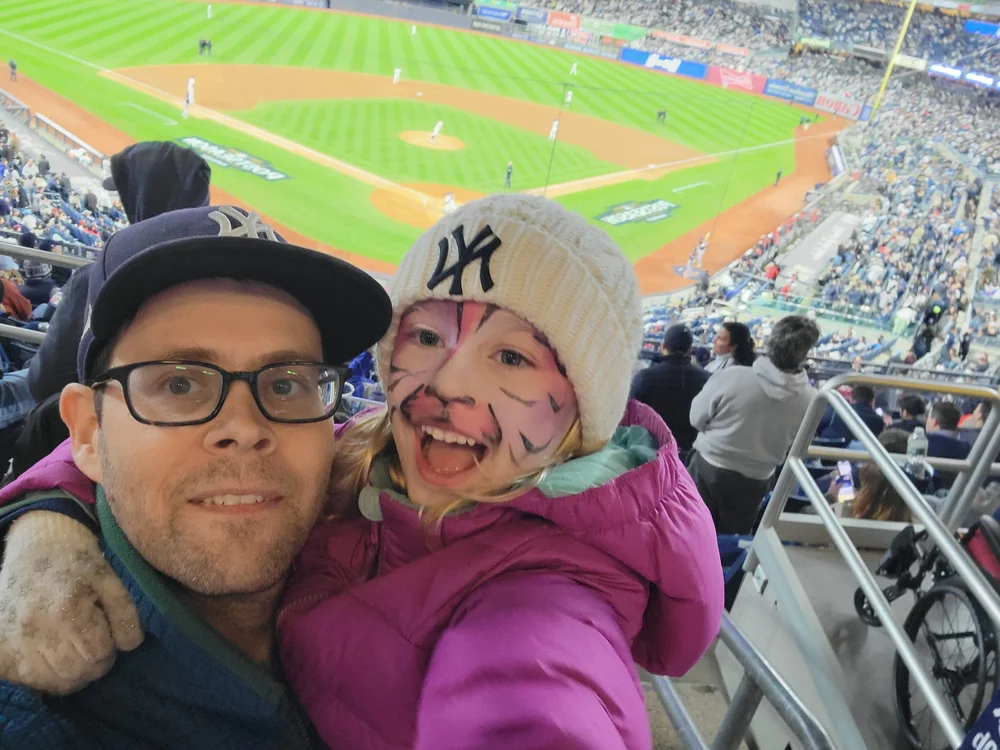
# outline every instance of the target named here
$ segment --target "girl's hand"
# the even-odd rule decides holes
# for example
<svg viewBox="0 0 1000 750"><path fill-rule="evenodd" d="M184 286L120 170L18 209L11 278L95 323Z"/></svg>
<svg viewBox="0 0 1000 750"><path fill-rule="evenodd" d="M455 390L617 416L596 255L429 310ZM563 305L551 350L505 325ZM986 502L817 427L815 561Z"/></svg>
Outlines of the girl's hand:
<svg viewBox="0 0 1000 750"><path fill-rule="evenodd" d="M97 537L82 524L62 514L36 510L16 520L8 531L3 565L0 569L0 678L47 693L63 694L75 691L103 676L112 667L118 650L132 650L140 645L144 637L133 602L101 551Z"/></svg>

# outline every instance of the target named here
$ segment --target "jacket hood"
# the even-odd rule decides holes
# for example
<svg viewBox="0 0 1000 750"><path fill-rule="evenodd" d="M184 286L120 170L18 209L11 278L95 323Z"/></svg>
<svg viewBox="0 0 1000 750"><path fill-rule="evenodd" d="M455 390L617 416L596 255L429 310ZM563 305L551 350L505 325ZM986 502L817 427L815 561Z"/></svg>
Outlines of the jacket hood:
<svg viewBox="0 0 1000 750"><path fill-rule="evenodd" d="M754 363L753 370L756 377L766 395L774 401L784 401L800 395L810 386L808 376L804 370L794 373L787 373L775 367L767 357L760 357Z"/></svg>
<svg viewBox="0 0 1000 750"><path fill-rule="evenodd" d="M133 144L111 157L111 179L105 181L105 188L117 191L130 224L174 210L207 206L210 202L209 189L211 170L205 160L192 150L169 142L150 141Z"/></svg>
<svg viewBox="0 0 1000 750"><path fill-rule="evenodd" d="M650 672L681 676L691 668L717 635L723 607L723 577L714 526L709 512L678 456L676 443L667 426L651 408L632 399L610 446L592 457L575 460L553 470L539 487L513 500L508 505L551 521L581 540L618 560L646 581L651 593L631 652L636 662ZM587 474L590 488L568 495L578 473Z"/></svg>

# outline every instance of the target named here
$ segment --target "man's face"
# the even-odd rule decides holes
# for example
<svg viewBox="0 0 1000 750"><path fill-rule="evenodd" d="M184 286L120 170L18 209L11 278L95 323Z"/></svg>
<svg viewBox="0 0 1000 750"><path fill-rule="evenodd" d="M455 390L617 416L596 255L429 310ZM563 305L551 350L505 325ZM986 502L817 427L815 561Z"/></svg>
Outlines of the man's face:
<svg viewBox="0 0 1000 750"><path fill-rule="evenodd" d="M91 441L96 458L83 461L84 472L104 486L112 512L129 540L152 566L190 590L207 596L259 592L279 584L314 524L326 495L334 438L332 423L278 424L265 419L245 382L233 383L220 413L207 424L183 427L159 427L140 424L129 414L120 385L114 382L103 388L102 417ZM114 347L111 367L144 361L181 359L203 361L230 371L249 371L280 361L322 362L321 337L314 321L289 296L266 287L249 287L226 281L207 281L177 286L148 301ZM67 420L74 438L75 458L81 463L78 444L86 438L85 430ZM83 389L79 400L93 402L93 396L80 385L66 389ZM64 391L62 409L72 414ZM83 424L90 418L82 402Z"/></svg>
<svg viewBox="0 0 1000 750"><path fill-rule="evenodd" d="M402 318L395 343L386 385L394 438L411 501L424 506L435 506L454 497L488 493L551 464L579 413L574 391L548 342L529 323L510 311L485 304L432 301L414 305Z"/></svg>

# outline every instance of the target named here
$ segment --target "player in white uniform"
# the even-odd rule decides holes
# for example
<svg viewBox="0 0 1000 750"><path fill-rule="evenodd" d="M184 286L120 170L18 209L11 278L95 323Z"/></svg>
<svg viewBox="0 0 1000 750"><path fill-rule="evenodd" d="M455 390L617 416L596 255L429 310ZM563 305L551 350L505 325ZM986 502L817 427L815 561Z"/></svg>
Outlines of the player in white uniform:
<svg viewBox="0 0 1000 750"><path fill-rule="evenodd" d="M393 76L393 86L399 83L402 71L402 68L395 68Z"/></svg>
<svg viewBox="0 0 1000 750"><path fill-rule="evenodd" d="M212 5L208 3L207 8L207 19L210 20L212 19Z"/></svg>
<svg viewBox="0 0 1000 750"><path fill-rule="evenodd" d="M556 139L559 127L559 120L553 120L548 138L549 141L555 141Z"/></svg>
<svg viewBox="0 0 1000 750"><path fill-rule="evenodd" d="M186 94L184 100L183 118L187 119L189 116L190 105L195 102L195 79L193 76L189 78Z"/></svg>
<svg viewBox="0 0 1000 750"><path fill-rule="evenodd" d="M454 213L457 209L454 199L453 193L448 192L444 198L443 211L445 214L449 214Z"/></svg>
<svg viewBox="0 0 1000 750"><path fill-rule="evenodd" d="M435 142L436 137L440 134L444 124L443 121L439 121L434 127L432 132L430 136L429 142L431 143Z"/></svg>
<svg viewBox="0 0 1000 750"><path fill-rule="evenodd" d="M411 25L411 36L415 36L416 32L417 32L417 28L415 25Z"/></svg>
<svg viewBox="0 0 1000 750"><path fill-rule="evenodd" d="M570 74L572 76L576 76L577 74L578 69L578 65L575 61L571 67Z"/></svg>
<svg viewBox="0 0 1000 750"><path fill-rule="evenodd" d="M571 104L573 97L573 92L574 91L570 90L566 92L565 101L565 106L568 106L567 107Z"/></svg>

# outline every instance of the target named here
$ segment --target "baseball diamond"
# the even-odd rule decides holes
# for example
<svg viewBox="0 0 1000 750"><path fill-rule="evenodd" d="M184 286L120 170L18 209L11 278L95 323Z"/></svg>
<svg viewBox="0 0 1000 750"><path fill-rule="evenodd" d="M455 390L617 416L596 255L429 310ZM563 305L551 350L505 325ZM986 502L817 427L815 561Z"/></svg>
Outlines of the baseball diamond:
<svg viewBox="0 0 1000 750"><path fill-rule="evenodd" d="M136 140L174 140L195 149L211 163L214 195L254 208L294 240L340 255L372 271L389 273L416 237L442 215L447 195L458 203L503 190L546 194L608 232L633 261L645 292L665 291L692 283L674 270L707 231L714 237L702 266L709 273L722 268L801 207L806 192L830 177L824 152L846 121L826 113L810 128L801 127L804 111L812 121L815 110L746 92L729 77L718 87L663 73L669 61L643 67L481 33L420 25L369 16L266 3L217 3L210 21L203 2L173 0L86 0L70 5L53 0L0 7L0 39L20 64L17 97L107 155ZM608 219L631 205L643 220ZM204 56L197 41L209 33L214 47ZM644 213L643 206L668 204L671 208ZM505 185L508 162L514 163L509 189Z"/></svg>

